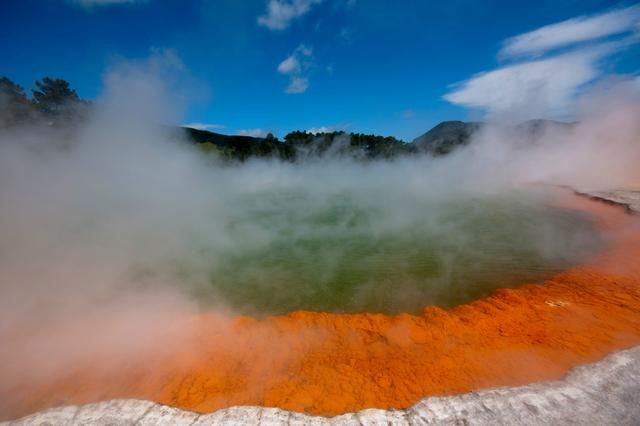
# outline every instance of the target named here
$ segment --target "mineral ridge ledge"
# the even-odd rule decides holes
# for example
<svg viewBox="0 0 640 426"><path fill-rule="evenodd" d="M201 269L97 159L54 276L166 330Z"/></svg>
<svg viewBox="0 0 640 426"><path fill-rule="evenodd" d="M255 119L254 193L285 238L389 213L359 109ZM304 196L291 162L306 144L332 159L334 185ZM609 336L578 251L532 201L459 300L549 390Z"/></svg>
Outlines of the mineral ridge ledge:
<svg viewBox="0 0 640 426"><path fill-rule="evenodd" d="M580 190L576 190L576 194L583 195L614 204L624 205L630 213L640 214L640 190L636 190L616 189L617 190L598 191Z"/></svg>
<svg viewBox="0 0 640 426"><path fill-rule="evenodd" d="M428 397L405 410L368 409L329 418L285 411L277 408L253 407L234 407L207 414L194 413L143 400L114 400L79 406L69 406L50 409L1 425L159 425L194 426L217 425L390 425L529 425L552 424L601 425L609 424L632 425L640 423L640 346L612 354L597 363L575 367L561 380L516 387L507 387L485 390L449 397Z"/></svg>

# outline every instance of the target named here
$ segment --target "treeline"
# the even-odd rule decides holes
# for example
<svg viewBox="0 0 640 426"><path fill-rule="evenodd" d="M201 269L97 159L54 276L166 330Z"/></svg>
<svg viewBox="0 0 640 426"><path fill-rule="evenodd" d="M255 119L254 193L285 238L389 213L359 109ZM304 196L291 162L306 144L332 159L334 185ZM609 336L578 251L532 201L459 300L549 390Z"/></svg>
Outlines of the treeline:
<svg viewBox="0 0 640 426"><path fill-rule="evenodd" d="M303 131L295 131L286 135L282 141L270 134L263 138L259 138L244 136L231 136L200 130L186 128L189 137L194 140L203 151L212 152L228 160L245 161L253 157L266 158L275 158L286 161L302 161L306 159L328 156L346 156L362 160L395 158L399 156L419 152L416 146L402 141L395 138L344 132L340 131L316 134Z"/></svg>
<svg viewBox="0 0 640 426"><path fill-rule="evenodd" d="M220 158L230 161L242 162L252 158L273 158L285 161L302 161L306 159L329 156L342 156L362 160L391 159L406 155L425 154L434 156L445 155L470 141L472 136L480 127L480 123L468 123L452 121L441 123L411 143L407 143L396 138L339 131L316 134L303 131L295 131L288 134L281 140L271 134L263 138L244 136L226 135L189 128L178 128L187 134L187 139L194 143L203 151L217 154ZM66 80L47 77L35 82L36 89L32 90L29 97L22 87L6 77L0 77L0 129L19 125L44 123L49 126L64 126L79 122L88 115L91 106L90 102L81 99Z"/></svg>
<svg viewBox="0 0 640 426"><path fill-rule="evenodd" d="M295 161L307 158L329 155L348 156L361 159L393 158L402 155L416 152L416 147L392 137L338 132L315 134L304 131L295 131L286 135L282 141L270 134L263 138L245 136L225 135L185 127L188 137L206 152L214 152L224 159L236 161L245 161L253 157L268 158L275 158L286 161ZM0 77L0 127L9 127L26 124L43 123L60 126L77 122L88 114L90 103L80 98L68 81L62 79L47 77L35 82L36 89L32 90L29 97L23 87L5 77Z"/></svg>
<svg viewBox="0 0 640 426"><path fill-rule="evenodd" d="M259 138L247 136L233 135L226 135L190 128L182 128L186 133L188 138L192 141L203 151L207 153L213 153L225 160L243 162L251 158L275 158L287 161L294 161L296 158L296 152L292 147L285 144L270 134L264 138Z"/></svg>
<svg viewBox="0 0 640 426"><path fill-rule="evenodd" d="M64 124L74 121L86 114L89 103L79 97L75 90L71 89L70 83L65 80L47 77L35 82L36 89L31 90L31 96L28 96L23 87L17 84L6 77L0 77L0 126L7 127L44 121L51 125Z"/></svg>
<svg viewBox="0 0 640 426"><path fill-rule="evenodd" d="M314 134L303 131L294 131L285 136L284 143L293 147L299 153L303 155L324 155L328 154L347 155L365 159L387 159L416 152L415 146L404 142L395 138L357 133L335 132Z"/></svg>
<svg viewBox="0 0 640 426"><path fill-rule="evenodd" d="M294 131L286 135L282 141L270 134L263 138L257 138L242 136L228 136L206 131L186 128L189 137L196 142L201 149L207 152L214 152L223 158L234 161L243 161L255 157L276 158L287 161L302 161L306 159L327 156L339 156L365 160L391 159L409 155L426 155L435 157L447 155L453 151L470 143L474 134L482 128L483 123L452 121L446 121L439 124L410 143L392 137L339 131L316 134L304 131Z"/></svg>

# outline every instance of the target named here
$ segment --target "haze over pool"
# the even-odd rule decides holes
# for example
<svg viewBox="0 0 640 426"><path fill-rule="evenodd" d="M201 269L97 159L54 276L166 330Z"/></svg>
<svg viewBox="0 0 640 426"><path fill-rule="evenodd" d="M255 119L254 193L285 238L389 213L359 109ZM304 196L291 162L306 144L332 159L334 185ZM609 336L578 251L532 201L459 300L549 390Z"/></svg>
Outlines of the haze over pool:
<svg viewBox="0 0 640 426"><path fill-rule="evenodd" d="M295 186L284 189L269 188L248 193L227 193L226 206L236 213L225 221L222 232L227 243L208 248L206 255L211 257L208 291L202 288L199 298L214 296L242 312L252 314L283 313L299 309L336 312L379 312L383 313L416 312L426 305L449 307L487 295L493 289L542 280L588 256L597 248L599 239L588 218L576 212L545 205L538 193L513 191L507 194L449 199L399 190L394 192L345 186L340 190L311 195L304 187Z"/></svg>

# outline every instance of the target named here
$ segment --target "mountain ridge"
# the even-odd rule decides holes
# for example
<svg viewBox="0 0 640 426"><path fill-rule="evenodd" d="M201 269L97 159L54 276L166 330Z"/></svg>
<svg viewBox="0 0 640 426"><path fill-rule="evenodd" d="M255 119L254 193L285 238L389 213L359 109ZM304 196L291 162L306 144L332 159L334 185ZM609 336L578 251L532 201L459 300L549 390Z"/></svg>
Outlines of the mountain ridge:
<svg viewBox="0 0 640 426"><path fill-rule="evenodd" d="M237 135L226 135L214 132L186 127L180 127L194 143L207 152L215 152L225 158L243 161L253 157L273 157L288 161L293 161L308 157L335 154L352 156L361 159L393 158L404 155L427 154L435 157L447 155L458 148L469 144L475 134L488 126L486 122L469 122L454 120L441 122L409 143L392 137L360 134L341 131L324 133L311 133L304 131L294 131L286 135L282 141L270 134L265 138ZM542 136L547 129L569 129L576 124L544 119L533 119L511 126L514 131L524 134L527 140L534 140Z"/></svg>

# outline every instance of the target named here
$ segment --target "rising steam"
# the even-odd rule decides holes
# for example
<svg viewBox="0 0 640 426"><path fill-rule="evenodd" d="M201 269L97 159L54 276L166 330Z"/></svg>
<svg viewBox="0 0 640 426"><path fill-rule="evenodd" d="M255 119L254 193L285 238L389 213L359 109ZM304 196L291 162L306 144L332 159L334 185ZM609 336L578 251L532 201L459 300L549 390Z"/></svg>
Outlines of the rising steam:
<svg viewBox="0 0 640 426"><path fill-rule="evenodd" d="M256 212L272 209L269 199L257 196L266 191L302 190L306 199L295 207L300 214L320 209L336 196L345 193L360 210L380 212L364 228L369 233L391 233L408 223L446 229L450 237L465 238L454 228L446 228L445 217L419 209L413 200L430 199L433 203L506 194L536 184L569 185L576 187L612 187L640 185L640 100L633 82L625 81L582 98L579 122L569 128L547 127L535 136L495 123L484 128L470 145L443 158L415 157L365 163L336 155L294 164L258 159L236 166L216 165L175 132L158 123L179 122L161 74L153 66L125 63L111 70L105 78L105 88L87 122L63 129L46 126L8 130L0 133L0 355L0 400L16 394L26 380L47 380L83 361L100 359L116 368L169 349L189 338L173 332L178 324L203 308L231 316L234 312L225 299L214 293L204 305L197 295L210 290L210 269L225 260L215 254L261 247L273 240L280 230L248 225L239 234L230 234L227 226L242 215L236 200L249 200ZM544 197L533 197L531 203L544 203ZM299 234L315 230L298 229Z"/></svg>

